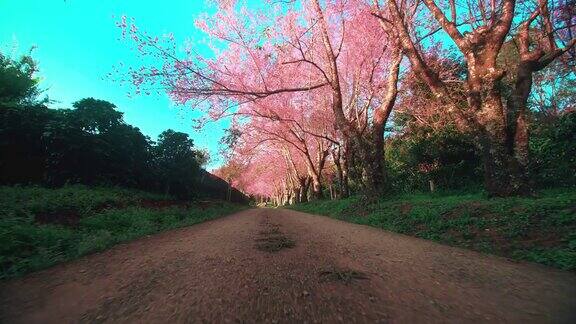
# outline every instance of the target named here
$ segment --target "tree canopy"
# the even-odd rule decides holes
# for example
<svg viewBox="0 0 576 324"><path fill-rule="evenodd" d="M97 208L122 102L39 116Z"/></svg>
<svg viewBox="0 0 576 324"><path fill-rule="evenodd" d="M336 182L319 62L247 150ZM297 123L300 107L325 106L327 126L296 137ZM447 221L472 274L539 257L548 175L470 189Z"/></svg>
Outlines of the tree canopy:
<svg viewBox="0 0 576 324"><path fill-rule="evenodd" d="M434 145L448 144L446 136L459 137L462 147L447 155L461 155L465 165L472 155L482 162L480 166L468 163L468 173L482 176L485 190L492 196L524 195L533 193L535 186L531 168L530 129L538 123L534 114L550 105L557 111L556 116L571 113L570 94L554 79L546 78L544 74L562 75L566 86L574 82L575 15L572 0L486 1L385 0L381 1L349 0L304 0L296 1L270 2L255 8L242 1L218 1L216 13L199 18L195 24L212 38L214 58L201 57L193 46L180 53L173 37L157 37L146 33L134 20L124 17L118 24L126 38L136 43L138 55L156 58L151 63L129 68L128 76L137 92L162 87L176 102L203 110L213 119L232 117L237 136L226 139L231 164L245 169L237 183L247 183L247 192L290 200L304 199L301 192L311 192L313 197L321 197L326 189L338 188L337 196L346 196L350 186L364 192L381 194L392 190L394 185L387 157L402 155L385 151L405 147L400 141L410 136L432 144L428 136L441 140Z"/></svg>

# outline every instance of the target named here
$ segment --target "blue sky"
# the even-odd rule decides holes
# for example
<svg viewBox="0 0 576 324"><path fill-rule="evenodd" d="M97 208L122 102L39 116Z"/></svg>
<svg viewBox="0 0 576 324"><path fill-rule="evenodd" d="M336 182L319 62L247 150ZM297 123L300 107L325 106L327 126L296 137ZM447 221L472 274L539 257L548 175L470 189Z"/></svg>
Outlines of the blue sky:
<svg viewBox="0 0 576 324"><path fill-rule="evenodd" d="M85 97L93 97L110 101L117 105L124 114L125 122L140 128L143 133L155 139L159 133L169 128L190 134L197 146L209 149L213 159L208 169L216 167L223 162L217 155L218 142L229 122L223 121L209 124L199 131L193 129L191 120L200 114L185 107L175 106L165 95L139 96L130 98L126 95L129 89L105 77L120 62L126 65L138 66L137 55L131 51L129 42L120 40L121 32L115 23L123 15L134 18L138 26L151 34L160 35L171 32L182 45L187 38L200 43L206 36L194 27L194 19L209 9L205 5L205 0L146 1L126 0L0 0L0 50L16 57L27 52L32 46L36 46L33 56L39 63L42 88L46 88L50 99L58 101L53 107L70 107L72 102Z"/></svg>

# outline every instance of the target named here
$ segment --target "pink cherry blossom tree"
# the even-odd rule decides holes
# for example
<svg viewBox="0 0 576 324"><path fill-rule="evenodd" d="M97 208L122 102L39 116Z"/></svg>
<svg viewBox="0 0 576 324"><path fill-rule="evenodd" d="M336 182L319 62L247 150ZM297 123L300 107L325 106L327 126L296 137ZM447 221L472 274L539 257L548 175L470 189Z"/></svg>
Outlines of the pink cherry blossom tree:
<svg viewBox="0 0 576 324"><path fill-rule="evenodd" d="M380 22L373 16L369 6L358 0L333 0L324 2L310 1L270 4L266 13L256 10L247 10L235 1L220 2L217 14L197 20L197 25L209 35L215 57L210 59L198 54L193 47L187 48L183 56L177 51L177 47L171 37L158 39L139 30L134 23L120 22L126 37L133 40L141 57L153 57L150 63L129 71L128 75L138 91L163 88L179 103L205 110L209 118L215 119L232 116L264 120L268 123L277 123L292 131L300 130L308 139L331 145L320 145L320 152L330 152L330 146L338 147L335 164L342 168L353 163L360 165L361 172L356 180L370 190L381 190L385 185L383 150L384 129L395 103L402 55L396 36L388 30L379 27ZM286 112L291 111L324 129L313 129L294 122L295 118ZM314 192L320 192L321 172L311 171ZM327 106L332 124L328 128L323 121ZM342 170L339 174L342 183L347 176L347 170ZM298 100L307 102L307 106L292 104ZM341 140L335 140L332 134L335 128ZM357 157L355 161L344 161L349 156Z"/></svg>
<svg viewBox="0 0 576 324"><path fill-rule="evenodd" d="M373 12L387 28L393 28L397 33L403 52L409 60L416 75L427 85L437 101L445 108L443 112L453 117L462 130L472 132L477 147L483 159L486 189L493 196L504 196L531 193L531 186L527 169L529 159L527 102L531 91L534 74L545 68L552 62L572 50L576 41L572 36L574 28L572 10L567 8L567 1L541 0L530 1L500 0L457 1L421 0L398 1L394 0L372 0ZM448 83L426 58L428 48L420 43L420 39L440 34L450 39L465 61L467 70L463 93L453 92ZM513 69L498 64L498 59L507 40L513 40L517 47L519 64ZM514 76L512 85L506 85L502 80L508 74Z"/></svg>

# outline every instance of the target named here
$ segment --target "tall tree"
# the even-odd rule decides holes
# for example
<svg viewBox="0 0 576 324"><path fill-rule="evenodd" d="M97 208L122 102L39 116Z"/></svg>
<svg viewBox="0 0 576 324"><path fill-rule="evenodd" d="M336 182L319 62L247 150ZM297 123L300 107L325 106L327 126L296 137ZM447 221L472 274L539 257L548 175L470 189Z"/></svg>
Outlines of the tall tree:
<svg viewBox="0 0 576 324"><path fill-rule="evenodd" d="M182 197L187 197L198 192L197 188L198 184L197 179L199 171L199 166L197 153L194 149L194 145L193 140L189 138L188 134L171 130L166 130L160 134L155 150L155 167L163 184L164 188L166 194L171 194Z"/></svg>
<svg viewBox="0 0 576 324"><path fill-rule="evenodd" d="M560 8L556 2L544 0L519 4L514 0L462 2L451 0L444 4L434 0L422 0L426 10L420 5L420 1L374 0L373 4L375 13L385 25L391 26L397 31L403 51L408 58L413 69L431 90L438 101L447 105L446 113L453 115L461 128L471 132L483 159L486 190L493 196L502 196L530 193L531 189L528 173L528 130L527 103L532 85L534 73L543 69L574 46L576 39L560 38L574 28L573 22L554 18L557 12L549 13ZM441 30L453 41L466 62L467 74L463 98L452 92L447 84L427 61L425 48L416 44L421 31L429 27L426 33L431 34ZM508 71L505 67L498 66L497 60L508 37L517 39L520 62L515 72L515 81L510 90L510 100L504 101L502 80ZM535 40L530 35L531 28L537 28L545 37ZM562 40L566 44L562 47L558 47ZM461 102L467 102L466 107L461 107ZM421 22L431 22L427 26ZM523 8L534 8L527 11Z"/></svg>
<svg viewBox="0 0 576 324"><path fill-rule="evenodd" d="M44 106L47 100L39 98L42 92L39 86L39 80L36 74L38 65L30 55L26 55L16 60L0 53L0 150L2 154L0 161L0 182L12 184L17 183L36 183L42 181L45 171L44 163L46 155L40 139L48 122L55 114Z"/></svg>
<svg viewBox="0 0 576 324"><path fill-rule="evenodd" d="M329 0L325 4L312 0L280 6L281 14L267 15L257 11L242 10L236 11L237 6L226 2L214 16L197 21L197 25L224 46L215 49L216 59L207 59L195 54L192 47L184 58L177 53L171 39L158 39L138 30L135 25L124 20L119 23L124 33L139 44L138 49L142 55L153 55L160 58L159 65L141 67L127 71L137 89L147 91L146 85L150 83L162 85L178 103L189 103L194 107L207 108L210 117L217 118L238 114L236 108L271 97L288 96L296 99L303 93L318 97L318 92L330 99L329 106L332 112L335 126L347 142L341 146L356 153L341 156L355 155L362 170L357 181L370 190L381 190L384 186L383 134L384 128L396 100L398 77L402 57L395 39L378 27L379 21L373 18L369 9L360 1ZM307 108L314 111L316 105Z"/></svg>

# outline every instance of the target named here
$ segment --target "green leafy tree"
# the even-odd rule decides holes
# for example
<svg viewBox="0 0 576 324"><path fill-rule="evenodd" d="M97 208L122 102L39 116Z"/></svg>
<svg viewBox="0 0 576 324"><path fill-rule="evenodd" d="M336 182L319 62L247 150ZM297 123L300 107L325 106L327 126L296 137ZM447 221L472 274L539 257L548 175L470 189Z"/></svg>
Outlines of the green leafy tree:
<svg viewBox="0 0 576 324"><path fill-rule="evenodd" d="M6 184L27 183L39 183L44 179L45 171L45 161L47 157L46 151L41 139L48 123L54 118L56 112L41 105L36 106L6 106L0 107L0 183Z"/></svg>
<svg viewBox="0 0 576 324"><path fill-rule="evenodd" d="M118 108L113 104L107 101L91 98L85 98L73 103L74 110L71 116L73 122L85 132L95 134L105 133L118 126L124 125L123 114L115 109Z"/></svg>
<svg viewBox="0 0 576 324"><path fill-rule="evenodd" d="M39 79L34 75L37 71L37 64L30 55L23 55L19 60L14 60L0 52L0 106L31 105L45 103L48 99L38 100L42 92L39 87Z"/></svg>
<svg viewBox="0 0 576 324"><path fill-rule="evenodd" d="M193 141L187 134L169 129L160 134L157 145L155 147L155 163L156 169L159 179L162 179L162 185L166 194L170 194L182 197L190 197L197 194L197 178L199 173L200 167L198 155L194 147Z"/></svg>
<svg viewBox="0 0 576 324"><path fill-rule="evenodd" d="M210 157L207 151L195 149L193 142L186 134L169 130L162 133L156 145L138 129L125 123L123 115L113 103L95 98L85 98L73 103L73 109L50 109L45 106L48 100L38 100L42 91L38 88L37 65L30 55L24 56L17 61L0 54L0 157L0 184L14 184L33 183L59 186L68 183L80 183L92 185L118 185L160 191L186 198L198 195L198 176L201 166L209 163Z"/></svg>
<svg viewBox="0 0 576 324"><path fill-rule="evenodd" d="M60 110L57 118L50 122L43 137L49 153L47 161L48 165L48 182L58 185L68 182L78 182L90 184L105 184L135 186L143 185L150 158L150 147L148 139L136 128L126 124L123 120L122 113L115 110L115 105L106 101L88 98L74 103L75 110Z"/></svg>
<svg viewBox="0 0 576 324"><path fill-rule="evenodd" d="M41 181L45 173L44 162L46 155L40 139L48 122L54 113L43 105L47 100L38 100L42 91L38 87L39 80L35 76L37 69L37 64L30 55L23 56L18 60L14 60L0 52L0 151L2 155L0 162L0 182L9 184L20 183L32 183Z"/></svg>

